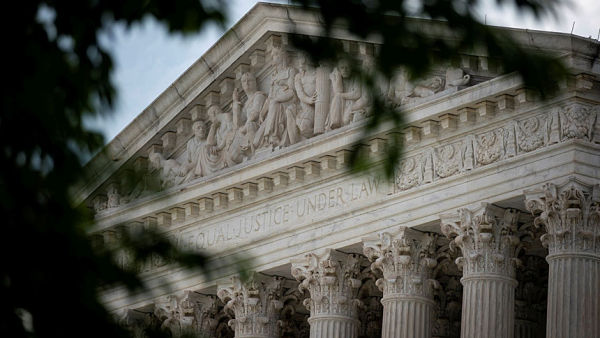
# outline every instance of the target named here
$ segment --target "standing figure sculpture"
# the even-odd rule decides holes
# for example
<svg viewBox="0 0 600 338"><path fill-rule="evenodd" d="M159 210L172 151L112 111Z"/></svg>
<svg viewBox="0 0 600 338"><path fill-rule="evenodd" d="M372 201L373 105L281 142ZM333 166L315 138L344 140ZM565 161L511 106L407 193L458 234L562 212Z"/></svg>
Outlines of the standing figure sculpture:
<svg viewBox="0 0 600 338"><path fill-rule="evenodd" d="M338 66L333 71L330 76L333 88L333 98L331 103L330 112L326 125L326 130L331 130L339 128L348 124L353 121L354 115L352 109L353 103L361 97L362 87L359 79L352 74L351 61L345 58L338 61Z"/></svg>
<svg viewBox="0 0 600 338"><path fill-rule="evenodd" d="M234 128L239 130L244 135L244 139L242 147L251 149L252 154L254 150L253 142L256 132L259 128L259 122L260 114L266 99L266 94L257 90L257 86L256 79L253 74L247 72L242 75L241 80L242 87L248 98L244 104L241 103L238 88L235 88L233 95L233 104L232 108L234 115L233 121L234 123Z"/></svg>
<svg viewBox="0 0 600 338"><path fill-rule="evenodd" d="M297 113L297 107L298 99L295 91L294 80L297 73L296 69L287 65L287 52L280 47L273 47L272 54L272 60L275 70L271 78L270 92L261 112L260 117L262 124L257 132L253 141L254 148L258 149L262 147L285 146L291 144L288 130L288 126L295 125L295 120Z"/></svg>
<svg viewBox="0 0 600 338"><path fill-rule="evenodd" d="M300 101L300 111L296 118L296 124L299 131L299 135L294 131L290 130L290 134L292 143L300 142L300 138L309 138L314 136L315 104L319 94L316 89L317 76L317 72L314 66L309 63L304 53L299 53L298 58L299 73L295 77L295 88Z"/></svg>

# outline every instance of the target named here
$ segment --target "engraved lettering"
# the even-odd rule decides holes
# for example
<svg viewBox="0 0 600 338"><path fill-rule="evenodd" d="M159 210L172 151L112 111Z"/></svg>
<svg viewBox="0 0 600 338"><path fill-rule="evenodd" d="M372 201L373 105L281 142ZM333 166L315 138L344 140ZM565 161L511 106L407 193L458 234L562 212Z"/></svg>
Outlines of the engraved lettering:
<svg viewBox="0 0 600 338"><path fill-rule="evenodd" d="M203 232L201 232L197 235L196 240L196 248L199 249L203 249L204 247L205 236Z"/></svg>

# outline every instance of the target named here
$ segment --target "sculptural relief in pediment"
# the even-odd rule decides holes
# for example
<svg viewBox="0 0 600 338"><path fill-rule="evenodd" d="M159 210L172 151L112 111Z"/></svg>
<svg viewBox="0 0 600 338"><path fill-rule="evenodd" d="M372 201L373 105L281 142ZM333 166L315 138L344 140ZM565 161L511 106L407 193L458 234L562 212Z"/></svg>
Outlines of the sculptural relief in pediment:
<svg viewBox="0 0 600 338"><path fill-rule="evenodd" d="M342 58L332 64L313 64L307 56L299 52L290 53L281 40L271 40L266 55L270 65L258 67L236 67L236 80L226 79L220 93L211 92L205 97L206 105L200 108L202 113L194 113L191 120L186 118L180 127L188 133L171 133L163 137L163 146L152 146L149 151L148 164L137 176L137 181L110 190L112 199L95 203L96 212L120 206L163 189L184 184L200 178L210 176L226 168L230 168L257 156L262 158L274 150L289 146L368 118L372 116L375 100L392 108L408 104L417 104L434 95L454 87L463 86L469 83L471 77L458 67L439 71L434 75L420 79L410 79L406 71L400 71L390 79L378 70L374 56L365 53L349 58ZM358 67L373 79L374 87L371 91L361 80L361 74L357 74Z"/></svg>

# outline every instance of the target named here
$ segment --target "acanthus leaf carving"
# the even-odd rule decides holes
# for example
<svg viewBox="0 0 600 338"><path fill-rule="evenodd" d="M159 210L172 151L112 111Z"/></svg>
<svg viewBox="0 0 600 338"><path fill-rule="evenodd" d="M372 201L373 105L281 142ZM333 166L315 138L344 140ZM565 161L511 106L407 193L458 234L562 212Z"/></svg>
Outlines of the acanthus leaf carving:
<svg viewBox="0 0 600 338"><path fill-rule="evenodd" d="M433 298L434 289L437 285L432 276L433 268L438 264L435 258L437 235L428 233L420 233L407 227L401 226L397 232L393 233L382 232L379 236L363 238L364 248L364 253L372 263L371 270L379 270L383 273L383 277L377 281L377 286L383 291L384 297L391 295L413 295Z"/></svg>
<svg viewBox="0 0 600 338"><path fill-rule="evenodd" d="M480 207L474 210L464 208L459 210L456 215L441 215L441 230L451 240L450 249L460 248L462 256L456 259L457 266L462 270L465 277L483 274L496 274L514 278L516 273L516 269L521 263L517 257L520 251L526 247L521 243L522 239L530 238L534 235L523 225L519 225L518 221L520 214L517 210L499 208L484 202Z"/></svg>
<svg viewBox="0 0 600 338"><path fill-rule="evenodd" d="M590 185L583 183L573 177L568 181L558 186L552 183L544 184L541 189L525 191L526 199L526 209L537 216L534 222L536 226L544 226L546 233L541 237L542 242L549 250L550 254L563 253L581 253L600 254L600 184Z"/></svg>
<svg viewBox="0 0 600 338"><path fill-rule="evenodd" d="M362 303L358 296L358 291L362 284L361 275L361 256L354 254L345 254L328 248L322 255L309 254L302 259L292 260L292 274L300 284L298 288L301 292L309 291L310 297L303 302L311 313L311 317L322 315L339 315L348 317L357 318L358 310Z"/></svg>
<svg viewBox="0 0 600 338"><path fill-rule="evenodd" d="M217 296L226 304L224 309L233 313L236 317L229 321L229 325L235 330L236 336L251 335L255 337L279 337L279 322L281 318L281 313L290 297L284 297L284 281L283 277L261 275L257 273L252 273L249 279L244 281L240 277L236 276L231 278L231 283L225 284L219 286Z"/></svg>

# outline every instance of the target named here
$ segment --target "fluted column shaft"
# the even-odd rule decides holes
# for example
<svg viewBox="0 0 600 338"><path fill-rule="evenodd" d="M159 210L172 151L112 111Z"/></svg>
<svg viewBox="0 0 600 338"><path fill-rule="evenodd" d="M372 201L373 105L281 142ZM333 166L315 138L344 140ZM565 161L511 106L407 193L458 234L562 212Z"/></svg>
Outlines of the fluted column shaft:
<svg viewBox="0 0 600 338"><path fill-rule="evenodd" d="M542 332L540 326L536 323L527 320L515 319L515 329L514 338L539 338L543 337Z"/></svg>
<svg viewBox="0 0 600 338"><path fill-rule="evenodd" d="M600 337L600 257L589 255L563 254L549 255L547 259L549 266L548 297L548 311L546 331L548 338L571 338Z"/></svg>
<svg viewBox="0 0 600 338"><path fill-rule="evenodd" d="M461 338L510 338L514 336L516 272L516 266L521 264L518 256L525 227L519 225L518 221L520 213L513 209L502 209L486 203L482 203L481 207L474 210L460 209L458 215L441 215L442 221L442 231L449 237L456 235L452 240L450 247L459 247L462 255L456 261L457 265L464 272L461 281L463 288L461 331Z"/></svg>
<svg viewBox="0 0 600 338"><path fill-rule="evenodd" d="M316 316L308 318L308 321L310 325L310 338L356 338L358 335L358 331L359 321L356 319L350 318L346 316Z"/></svg>
<svg viewBox="0 0 600 338"><path fill-rule="evenodd" d="M397 337L402 338L415 337L431 337L431 325L435 310L435 302L428 298L422 297L394 296L392 297L385 297L381 300L384 307L383 320L382 337Z"/></svg>
<svg viewBox="0 0 600 338"><path fill-rule="evenodd" d="M496 338L513 337L514 333L514 296L515 288L517 283L515 279L499 276L496 278L485 276L463 278L461 281L463 285L463 306L462 311L461 334L461 338Z"/></svg>
<svg viewBox="0 0 600 338"><path fill-rule="evenodd" d="M534 223L538 226L543 226L547 233L541 237L542 244L548 248L549 254L546 259L549 264L548 299L546 330L546 338L577 338L600 337L600 184L590 185L571 177L569 181L557 186L548 182L541 189L526 191L526 208L534 214L539 214Z"/></svg>

